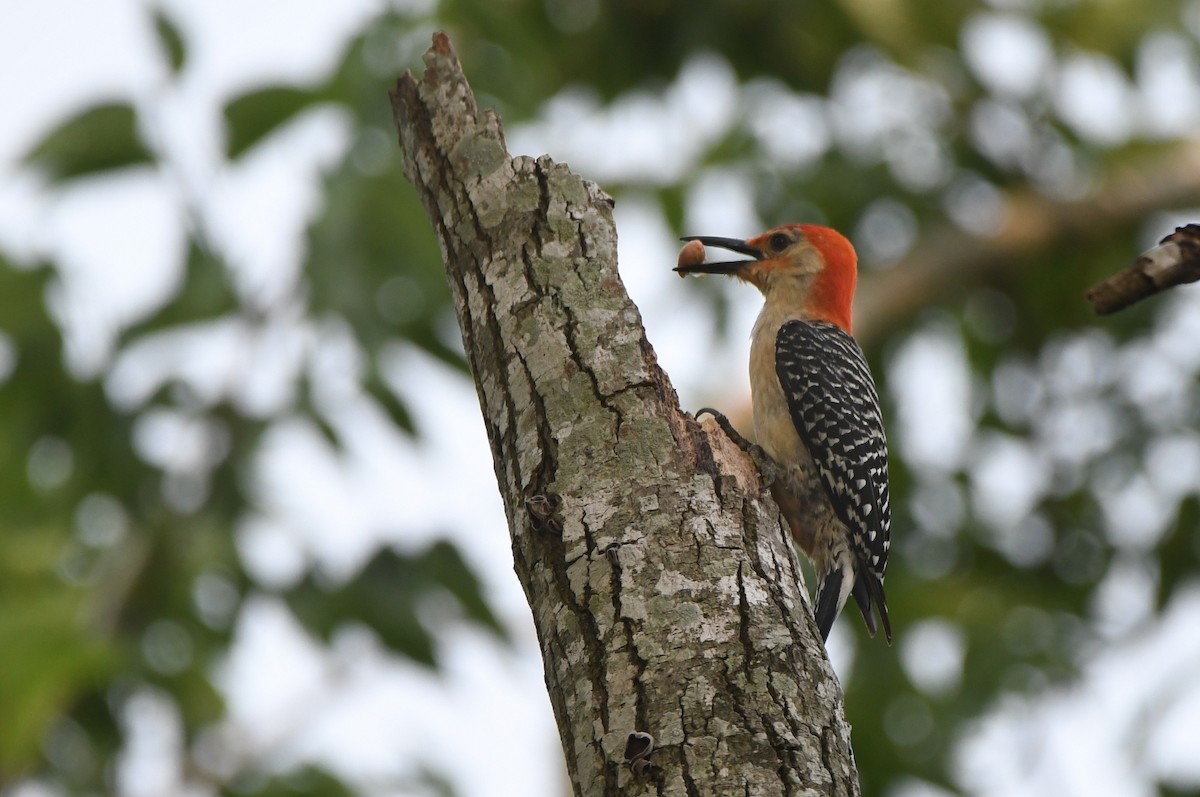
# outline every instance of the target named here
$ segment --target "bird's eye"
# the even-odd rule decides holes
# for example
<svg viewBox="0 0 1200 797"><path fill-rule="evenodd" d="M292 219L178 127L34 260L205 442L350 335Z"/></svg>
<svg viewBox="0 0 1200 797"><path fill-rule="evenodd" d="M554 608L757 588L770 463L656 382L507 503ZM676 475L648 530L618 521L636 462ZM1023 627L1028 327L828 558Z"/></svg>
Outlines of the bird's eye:
<svg viewBox="0 0 1200 797"><path fill-rule="evenodd" d="M777 250L782 250L789 245L790 241L787 235L783 233L774 233L769 240L769 243L772 249Z"/></svg>

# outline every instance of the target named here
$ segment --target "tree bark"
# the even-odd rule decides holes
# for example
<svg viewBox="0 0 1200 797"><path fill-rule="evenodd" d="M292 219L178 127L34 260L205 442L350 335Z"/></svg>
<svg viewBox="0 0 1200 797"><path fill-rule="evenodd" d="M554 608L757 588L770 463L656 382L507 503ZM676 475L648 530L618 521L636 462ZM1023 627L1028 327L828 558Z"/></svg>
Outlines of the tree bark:
<svg viewBox="0 0 1200 797"><path fill-rule="evenodd" d="M545 678L577 795L855 795L860 793L840 693L807 606L797 557L750 460L710 423L702 426L683 411L644 334L639 314L618 278L612 200L597 187L549 158L509 157L497 115L479 111L447 36L437 34L420 82L406 73L391 95L407 175L419 192L440 240L469 363L473 372L512 538L516 570L530 603L545 663Z"/></svg>
<svg viewBox="0 0 1200 797"><path fill-rule="evenodd" d="M1178 227L1124 270L1091 287L1085 295L1099 315L1112 314L1148 297L1177 286L1200 280L1200 225L1191 224Z"/></svg>

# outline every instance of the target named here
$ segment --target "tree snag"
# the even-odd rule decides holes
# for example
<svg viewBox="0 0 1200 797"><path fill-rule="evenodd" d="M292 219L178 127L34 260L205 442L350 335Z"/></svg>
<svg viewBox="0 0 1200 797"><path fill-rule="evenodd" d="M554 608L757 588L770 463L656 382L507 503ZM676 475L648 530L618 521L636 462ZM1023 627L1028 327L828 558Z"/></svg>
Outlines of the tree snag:
<svg viewBox="0 0 1200 797"><path fill-rule="evenodd" d="M531 606L545 664L545 676L576 795L858 795L859 789L840 692L805 602L797 557L750 460L709 421L703 427L683 413L618 276L611 198L551 158L509 157L495 112L479 111L448 37L436 34L420 82L407 73L390 93L407 175L416 187L437 233L491 447L512 539L516 570Z"/></svg>
<svg viewBox="0 0 1200 797"><path fill-rule="evenodd" d="M1176 286L1200 280L1200 225L1190 224L1179 227L1171 234L1163 238L1158 244L1142 254L1133 264L1090 288L1085 297L1091 301L1097 314L1104 315L1112 314L1143 299Z"/></svg>

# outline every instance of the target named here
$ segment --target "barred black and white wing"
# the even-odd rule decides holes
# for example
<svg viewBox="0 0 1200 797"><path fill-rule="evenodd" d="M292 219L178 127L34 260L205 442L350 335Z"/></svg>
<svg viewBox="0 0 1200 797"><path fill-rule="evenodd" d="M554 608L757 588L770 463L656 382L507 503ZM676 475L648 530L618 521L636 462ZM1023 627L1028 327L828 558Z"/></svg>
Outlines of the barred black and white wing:
<svg viewBox="0 0 1200 797"><path fill-rule="evenodd" d="M890 513L886 440L877 391L864 354L852 336L832 323L792 320L780 327L776 341L776 369L796 430L808 448L835 513L849 531L849 546L857 560L853 568L854 583L848 589L842 580L846 574L840 566L820 575L815 615L822 635L826 637L849 592L855 596L872 637L876 631L872 603L876 604L889 643L891 631L883 590L890 538Z"/></svg>

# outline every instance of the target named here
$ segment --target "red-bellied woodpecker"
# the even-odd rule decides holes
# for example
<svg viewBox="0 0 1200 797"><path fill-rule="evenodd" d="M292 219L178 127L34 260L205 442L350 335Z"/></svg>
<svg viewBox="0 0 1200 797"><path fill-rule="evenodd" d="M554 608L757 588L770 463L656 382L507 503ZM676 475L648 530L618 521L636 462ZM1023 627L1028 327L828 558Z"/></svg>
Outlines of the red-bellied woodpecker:
<svg viewBox="0 0 1200 797"><path fill-rule="evenodd" d="M815 620L824 639L851 593L860 607L870 636L876 634L875 605L889 644L892 635L883 586L890 541L890 511L886 441L877 392L862 350L851 335L851 304L856 285L857 258L851 243L835 230L815 225L785 225L748 240L698 236L683 239L748 255L752 259L714 263L697 262L695 250L675 268L680 274L717 273L733 275L758 287L766 300L752 333L750 372L755 432L758 444L770 458L771 491L793 535L813 563L819 580L815 602ZM809 486L815 469L832 513L803 506L814 497ZM728 432L733 430L722 416L714 412Z"/></svg>

